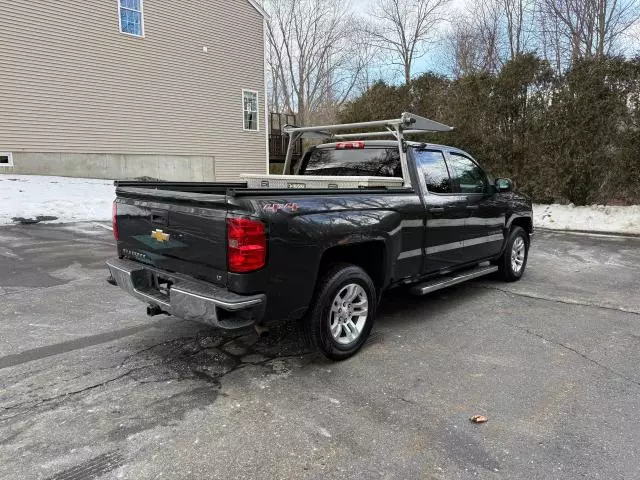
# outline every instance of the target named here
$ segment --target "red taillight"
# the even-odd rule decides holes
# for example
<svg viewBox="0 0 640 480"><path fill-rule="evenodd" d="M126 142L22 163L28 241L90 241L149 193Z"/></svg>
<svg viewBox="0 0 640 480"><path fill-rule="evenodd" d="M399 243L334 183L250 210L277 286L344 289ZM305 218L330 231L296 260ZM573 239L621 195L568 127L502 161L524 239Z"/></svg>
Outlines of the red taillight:
<svg viewBox="0 0 640 480"><path fill-rule="evenodd" d="M341 142L336 144L336 149L340 150L349 149L364 149L365 147L365 142L361 141L354 141L350 142Z"/></svg>
<svg viewBox="0 0 640 480"><path fill-rule="evenodd" d="M117 204L114 200L112 208L112 225L114 238L117 242L119 239L119 235L117 223Z"/></svg>
<svg viewBox="0 0 640 480"><path fill-rule="evenodd" d="M260 221L247 218L227 218L228 256L229 271L236 273L244 273L257 270L265 266L266 262L266 234L264 224Z"/></svg>

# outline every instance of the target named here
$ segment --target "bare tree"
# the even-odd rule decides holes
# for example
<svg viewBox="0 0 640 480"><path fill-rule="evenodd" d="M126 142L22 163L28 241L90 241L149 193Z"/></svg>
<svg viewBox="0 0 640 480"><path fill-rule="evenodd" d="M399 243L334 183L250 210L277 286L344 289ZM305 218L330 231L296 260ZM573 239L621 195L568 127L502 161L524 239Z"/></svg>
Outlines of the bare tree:
<svg viewBox="0 0 640 480"><path fill-rule="evenodd" d="M313 115L330 116L350 96L357 84L364 65L364 60L357 49L358 43L354 41L353 21L349 3L341 0L271 0L264 5L270 15L268 26L270 79L272 107L290 113L297 113L300 124L308 123Z"/></svg>
<svg viewBox="0 0 640 480"><path fill-rule="evenodd" d="M504 38L501 30L503 13L502 7L498 0L492 1L479 1L473 6L469 16L469 24L476 33L482 54L481 61L481 66L482 70L494 73L498 71L504 61L503 48Z"/></svg>
<svg viewBox="0 0 640 480"><path fill-rule="evenodd" d="M444 19L444 8L450 0L376 0L371 15L371 20L364 30L375 47L389 54L391 58L390 63L402 67L404 79L407 84L411 81L412 67L415 61L426 54L427 44L437 36L437 28Z"/></svg>
<svg viewBox="0 0 640 480"><path fill-rule="evenodd" d="M478 36L476 32L468 28L467 24L455 23L445 39L447 59L451 67L451 72L454 78L458 79L465 76L474 74L481 69L481 61L482 53Z"/></svg>
<svg viewBox="0 0 640 480"><path fill-rule="evenodd" d="M562 72L564 61L564 51L562 39L562 27L554 20L553 15L549 15L543 1L538 6L536 13L536 23L538 27L540 45L543 55L554 67L557 72Z"/></svg>
<svg viewBox="0 0 640 480"><path fill-rule="evenodd" d="M504 16L506 29L505 36L507 42L509 58L512 59L518 55L526 52L531 46L531 42L535 40L536 34L534 30L534 17L537 0L497 0Z"/></svg>
<svg viewBox="0 0 640 480"><path fill-rule="evenodd" d="M541 9L542 23L547 26L556 26L556 35L547 35L547 41L551 40L558 43L552 46L563 59L557 61L558 65L568 66L574 61L580 58L602 57L609 54L618 53L622 47L619 43L626 33L640 19L640 3L636 0L542 0Z"/></svg>
<svg viewBox="0 0 640 480"><path fill-rule="evenodd" d="M454 23L446 38L450 54L451 69L453 74L456 78L481 71L494 73L498 71L502 63L501 48L502 40L501 23L501 12L499 5L500 0L490 2L480 2L470 5L466 11L456 13L458 20Z"/></svg>
<svg viewBox="0 0 640 480"><path fill-rule="evenodd" d="M382 80L392 81L392 74L387 67L384 56L376 46L371 43L367 35L358 34L354 40L353 48L360 61L362 67L358 81L352 93L354 96L358 96L365 92L375 83Z"/></svg>

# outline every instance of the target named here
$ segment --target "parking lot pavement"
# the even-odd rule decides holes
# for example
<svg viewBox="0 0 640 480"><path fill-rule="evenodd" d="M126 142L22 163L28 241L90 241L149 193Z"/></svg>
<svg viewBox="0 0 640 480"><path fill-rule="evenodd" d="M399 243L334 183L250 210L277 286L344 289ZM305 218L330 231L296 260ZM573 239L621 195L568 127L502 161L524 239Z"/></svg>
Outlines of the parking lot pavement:
<svg viewBox="0 0 640 480"><path fill-rule="evenodd" d="M98 225L1 227L0 231L0 478L7 479L304 478L364 478L495 479L637 478L640 467L640 368L640 240L544 233L536 235L526 275L520 283L506 284L488 278L418 299L399 289L386 295L371 339L357 357L335 364L305 350L294 324L277 328L268 339L258 340L253 333L223 335L192 323L164 317L146 318L144 306L105 282L104 260L114 254L110 233ZM474 413L488 416L488 423L477 425L468 420Z"/></svg>

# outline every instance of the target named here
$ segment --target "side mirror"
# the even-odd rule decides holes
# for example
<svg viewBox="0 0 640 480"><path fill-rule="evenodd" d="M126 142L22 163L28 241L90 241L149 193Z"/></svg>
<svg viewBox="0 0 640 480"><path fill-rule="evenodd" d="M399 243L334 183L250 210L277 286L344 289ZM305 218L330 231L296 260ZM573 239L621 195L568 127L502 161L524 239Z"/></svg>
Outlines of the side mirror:
<svg viewBox="0 0 640 480"><path fill-rule="evenodd" d="M498 178L495 182L495 186L498 193L502 193L509 192L513 191L513 181L507 178Z"/></svg>

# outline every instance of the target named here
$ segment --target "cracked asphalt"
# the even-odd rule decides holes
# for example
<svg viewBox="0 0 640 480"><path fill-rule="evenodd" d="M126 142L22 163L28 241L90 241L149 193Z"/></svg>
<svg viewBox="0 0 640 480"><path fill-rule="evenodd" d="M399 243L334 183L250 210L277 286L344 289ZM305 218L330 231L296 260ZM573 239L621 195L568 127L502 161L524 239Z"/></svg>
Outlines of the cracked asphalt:
<svg viewBox="0 0 640 480"><path fill-rule="evenodd" d="M356 478L497 479L638 478L640 470L640 239L537 232L525 277L513 285L487 278L420 298L398 289L385 296L372 338L357 357L335 364L305 350L295 325L284 325L262 340L250 332L222 335L199 325L166 317L146 318L144 306L105 282L104 261L114 253L111 235L101 224L37 225L0 228L0 479L14 479L287 479ZM477 426L468 420L473 414L487 415L489 422Z"/></svg>

